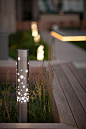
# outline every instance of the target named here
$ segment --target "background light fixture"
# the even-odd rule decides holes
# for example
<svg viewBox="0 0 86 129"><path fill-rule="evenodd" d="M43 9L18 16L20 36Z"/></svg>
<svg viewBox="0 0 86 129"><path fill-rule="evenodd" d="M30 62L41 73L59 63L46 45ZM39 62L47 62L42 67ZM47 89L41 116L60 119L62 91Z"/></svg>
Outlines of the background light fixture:
<svg viewBox="0 0 86 129"><path fill-rule="evenodd" d="M63 36L53 31L50 32L51 36L52 36L62 41L86 41L86 36Z"/></svg>
<svg viewBox="0 0 86 129"><path fill-rule="evenodd" d="M16 74L17 78L16 83L17 81L17 95L18 109L18 113L19 121L22 123L27 123L28 121L28 116L29 100L29 89L28 91L29 82L28 77L29 79L29 62L28 64L29 60L29 50L27 49L17 49L17 61L16 66L17 64L17 69L16 73L17 72Z"/></svg>
<svg viewBox="0 0 86 129"><path fill-rule="evenodd" d="M40 45L37 50L37 60L42 61L44 58L44 49L43 51L44 47L43 45Z"/></svg>

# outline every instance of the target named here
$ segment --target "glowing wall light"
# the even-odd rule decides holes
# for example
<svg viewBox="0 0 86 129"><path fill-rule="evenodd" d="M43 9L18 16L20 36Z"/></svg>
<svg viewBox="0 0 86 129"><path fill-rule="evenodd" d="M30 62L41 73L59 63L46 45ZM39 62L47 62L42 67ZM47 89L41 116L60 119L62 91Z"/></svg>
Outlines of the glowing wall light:
<svg viewBox="0 0 86 129"><path fill-rule="evenodd" d="M43 51L44 47L43 45L40 45L37 50L37 60L42 61L44 58L44 49Z"/></svg>
<svg viewBox="0 0 86 129"><path fill-rule="evenodd" d="M18 49L17 52L17 64L16 62L17 68L17 72L16 70L17 74L16 72L17 78L17 95L18 109L18 113L19 121L23 123L29 122L28 121L28 114L27 110L28 112L29 102L29 93L28 91L29 81L28 77L29 79L29 50L27 49Z"/></svg>

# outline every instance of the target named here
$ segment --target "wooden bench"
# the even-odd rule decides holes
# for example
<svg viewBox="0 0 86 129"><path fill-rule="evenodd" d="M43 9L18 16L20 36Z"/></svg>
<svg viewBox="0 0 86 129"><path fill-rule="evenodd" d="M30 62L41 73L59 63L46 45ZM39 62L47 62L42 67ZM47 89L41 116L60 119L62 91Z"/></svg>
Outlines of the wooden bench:
<svg viewBox="0 0 86 129"><path fill-rule="evenodd" d="M59 116L60 122L61 123L62 123L76 127L80 129L86 129L86 79L73 64L74 63L68 62L70 63L65 63L54 65L53 66L55 73L53 84L53 94L57 108Z"/></svg>

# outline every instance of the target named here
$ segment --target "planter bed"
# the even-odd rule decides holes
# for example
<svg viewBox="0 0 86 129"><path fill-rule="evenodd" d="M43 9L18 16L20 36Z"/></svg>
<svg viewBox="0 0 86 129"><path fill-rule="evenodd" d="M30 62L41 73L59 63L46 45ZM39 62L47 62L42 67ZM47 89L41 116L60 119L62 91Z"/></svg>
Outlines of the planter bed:
<svg viewBox="0 0 86 129"><path fill-rule="evenodd" d="M30 76L29 93L29 111L28 109L29 117L29 123L52 123L59 122L59 118L56 114L56 109L54 108L55 104L55 102L53 98L52 90L52 86L53 74L52 68L53 67L49 66L51 71L48 72L47 70L47 73L45 69L42 65L40 68L33 68L33 70L34 72L31 71ZM1 90L0 93L1 106L0 107L0 122L10 122L14 123L19 122L19 120L17 114L18 111L16 110L18 109L16 99L16 83L10 83L10 72L8 72L6 81L7 81L5 85L5 83L0 85ZM12 72L12 68L10 68L10 69ZM5 69L7 70L6 67ZM52 102L51 100L52 97ZM9 79L8 77L9 75ZM51 105L52 103L52 107Z"/></svg>

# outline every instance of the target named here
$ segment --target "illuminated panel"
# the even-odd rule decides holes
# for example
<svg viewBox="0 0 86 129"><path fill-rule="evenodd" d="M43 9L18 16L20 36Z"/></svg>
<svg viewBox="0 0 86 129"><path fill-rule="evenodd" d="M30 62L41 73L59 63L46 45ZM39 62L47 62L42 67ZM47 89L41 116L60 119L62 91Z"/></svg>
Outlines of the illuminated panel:
<svg viewBox="0 0 86 129"><path fill-rule="evenodd" d="M63 38L64 37L59 34L53 31L50 32L50 33L53 37L57 38L62 41Z"/></svg>
<svg viewBox="0 0 86 129"><path fill-rule="evenodd" d="M50 32L51 36L52 36L62 41L86 41L86 36L62 36L59 34L53 31Z"/></svg>
<svg viewBox="0 0 86 129"><path fill-rule="evenodd" d="M64 36L62 41L85 41L86 40L86 36Z"/></svg>

